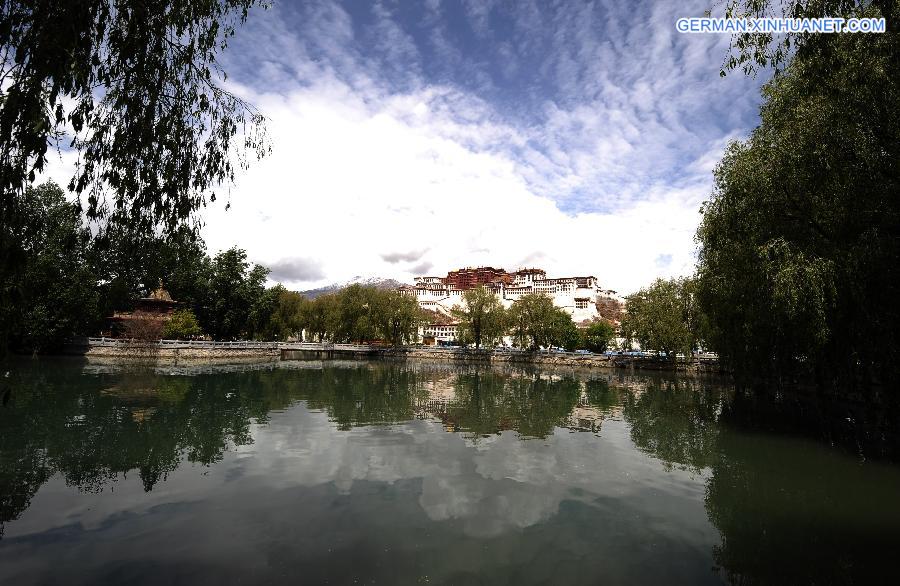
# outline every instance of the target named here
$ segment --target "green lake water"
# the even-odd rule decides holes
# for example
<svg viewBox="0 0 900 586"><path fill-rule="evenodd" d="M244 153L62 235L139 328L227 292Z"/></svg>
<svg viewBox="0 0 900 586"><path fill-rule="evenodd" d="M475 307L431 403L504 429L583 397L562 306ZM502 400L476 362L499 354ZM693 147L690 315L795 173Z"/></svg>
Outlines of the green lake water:
<svg viewBox="0 0 900 586"><path fill-rule="evenodd" d="M723 380L659 374L481 369L422 363L296 361L254 366L142 368L50 359L10 363L5 383L12 390L0 412L0 584L791 584L898 583L895 558L900 552L900 466L869 456L861 446L873 433L845 431L850 424L798 426L783 410L765 414L766 425L751 425L746 400Z"/></svg>

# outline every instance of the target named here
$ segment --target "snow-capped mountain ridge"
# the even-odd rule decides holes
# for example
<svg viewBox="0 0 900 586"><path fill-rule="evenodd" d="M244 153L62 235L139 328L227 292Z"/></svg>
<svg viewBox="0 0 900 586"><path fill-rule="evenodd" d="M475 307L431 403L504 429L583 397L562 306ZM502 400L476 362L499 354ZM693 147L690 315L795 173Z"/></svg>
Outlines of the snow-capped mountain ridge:
<svg viewBox="0 0 900 586"><path fill-rule="evenodd" d="M321 295L336 292L349 286L355 284L383 289L391 289L399 287L404 284L396 280L372 276L368 277L360 276L356 276L349 280L341 283L335 283L314 289L299 292L308 298L313 299Z"/></svg>

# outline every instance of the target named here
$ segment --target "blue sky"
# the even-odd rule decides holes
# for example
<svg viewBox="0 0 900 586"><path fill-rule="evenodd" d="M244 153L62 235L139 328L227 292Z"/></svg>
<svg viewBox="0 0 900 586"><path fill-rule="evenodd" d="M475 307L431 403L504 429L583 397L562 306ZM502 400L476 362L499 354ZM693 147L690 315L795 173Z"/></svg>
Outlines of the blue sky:
<svg viewBox="0 0 900 586"><path fill-rule="evenodd" d="M606 287L628 293L657 277L691 273L700 203L711 193L712 169L728 141L745 136L758 121L759 79L718 73L728 50L728 36L678 34L674 27L677 17L702 15L710 2L531 1L299 2L279 1L269 10L254 10L222 58L231 88L253 102L267 116L274 154L241 176L231 191L231 210L213 204L206 212L206 239L213 250L239 244L255 259L273 267L273 277L299 289L369 274L409 281L417 274L442 274L458 266L488 264L512 269L524 265L540 265L554 275L595 274Z"/></svg>

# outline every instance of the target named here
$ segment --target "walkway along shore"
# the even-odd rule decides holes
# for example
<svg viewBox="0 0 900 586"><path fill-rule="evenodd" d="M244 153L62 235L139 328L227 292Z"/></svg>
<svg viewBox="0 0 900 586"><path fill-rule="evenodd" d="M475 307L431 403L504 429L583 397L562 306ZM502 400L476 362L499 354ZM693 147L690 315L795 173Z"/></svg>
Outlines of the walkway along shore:
<svg viewBox="0 0 900 586"><path fill-rule="evenodd" d="M149 341L103 338L82 338L71 341L64 350L66 354L156 362L214 362L218 363L260 361L330 359L436 360L458 362L522 363L543 366L561 366L594 369L615 369L674 370L694 372L721 372L716 360L691 361L681 360L674 362L653 358L618 355L590 354L563 352L534 352L510 349L498 350L462 348L440 348L421 346L397 347L350 344L260 342L250 341L222 342L165 340Z"/></svg>

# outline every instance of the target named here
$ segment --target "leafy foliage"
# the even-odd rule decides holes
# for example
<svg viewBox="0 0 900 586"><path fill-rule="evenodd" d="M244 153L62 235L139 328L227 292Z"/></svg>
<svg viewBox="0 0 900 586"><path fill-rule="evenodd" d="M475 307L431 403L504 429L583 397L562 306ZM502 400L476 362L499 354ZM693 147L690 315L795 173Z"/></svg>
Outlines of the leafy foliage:
<svg viewBox="0 0 900 586"><path fill-rule="evenodd" d="M493 346L502 338L505 328L505 311L499 299L488 289L484 287L476 287L463 292L463 307L452 310L452 315L458 322L458 335L460 342L465 344L474 343L477 350L483 345Z"/></svg>
<svg viewBox="0 0 900 586"><path fill-rule="evenodd" d="M201 329L196 317L192 311L188 309L183 309L175 312L164 325L162 332L162 336L167 339L187 339L202 334Z"/></svg>
<svg viewBox="0 0 900 586"><path fill-rule="evenodd" d="M770 0L723 0L719 3L724 6L724 15L729 18L782 18L863 17L884 17L888 33L897 33L900 26L900 3L896 0L792 0L777 2ZM806 59L827 47L835 35L815 33L801 33L777 36L772 34L752 33L743 33L733 35L729 54L720 73L723 77L728 71L740 68L747 74L754 74L761 69L768 67L783 70L795 56Z"/></svg>
<svg viewBox="0 0 900 586"><path fill-rule="evenodd" d="M299 322L312 340L322 341L327 339L337 342L360 342L380 340L396 345L413 342L417 339L419 326L424 320L423 314L415 299L401 294L397 291L354 284L335 293L318 297L305 303L300 311Z"/></svg>
<svg viewBox="0 0 900 586"><path fill-rule="evenodd" d="M87 0L67 3L54 0L10 0L0 4L0 284L0 305L9 306L18 300L8 284L22 281L26 254L18 238L28 221L30 184L44 168L49 148L71 148L79 154L76 169L68 188L78 196L78 207L103 230L124 226L148 239L159 232L170 233L191 224L192 214L210 200L215 200L216 190L232 182L237 168L246 167L251 156L263 157L269 150L261 115L242 99L221 88L225 75L215 59L254 4L266 4L266 0L162 0L136 3L122 0ZM4 352L12 323L0 318L0 352ZM125 298L120 280L109 283L113 300ZM53 316L37 314L52 328Z"/></svg>
<svg viewBox="0 0 900 586"><path fill-rule="evenodd" d="M94 325L99 317L99 300L95 275L88 261L90 233L83 225L75 207L66 201L62 191L56 184L50 182L27 189L20 222L14 232L22 252L23 258L20 273L3 283L5 301L10 301L0 312L0 317L11 334L10 341L13 348L30 352L38 352L57 349L65 339Z"/></svg>
<svg viewBox="0 0 900 586"><path fill-rule="evenodd" d="M245 149L262 156L267 148L261 128L262 117L245 102L219 86L224 76L215 59L257 0L173 0L135 3L118 0L92 0L62 3L51 0L5 1L0 10L0 65L4 82L0 99L0 192L15 195L45 167L47 148L65 137L79 154L79 163L68 189L86 196L86 211L92 219L109 214L125 217L146 232L159 225L172 229L188 218L219 185L234 180L235 162L246 164ZM241 148L235 149L234 138L242 133Z"/></svg>
<svg viewBox="0 0 900 586"><path fill-rule="evenodd" d="M831 40L796 57L786 71L765 86L760 125L745 142L732 144L715 173L715 192L705 208L697 237L700 247L697 293L712 326L710 343L743 376L770 374L788 378L799 372L815 373L821 383L832 379L898 381L900 314L895 300L900 298L900 204L896 195L900 190L900 80L897 76L900 48L896 33L883 35L827 35Z"/></svg>
<svg viewBox="0 0 900 586"><path fill-rule="evenodd" d="M591 324L581 332L581 343L582 347L590 351L602 353L608 349L610 341L614 339L616 332L615 328L610 322L601 319Z"/></svg>
<svg viewBox="0 0 900 586"><path fill-rule="evenodd" d="M279 340L283 341L299 334L302 329L302 311L306 301L302 295L294 291L290 291L280 284L267 290L265 294L267 298L264 302L257 304L260 309L258 319L264 318L258 328L258 336L267 340Z"/></svg>
<svg viewBox="0 0 900 586"><path fill-rule="evenodd" d="M248 263L246 251L234 247L213 257L207 298L201 307L199 316L204 329L215 339L236 339L252 334L264 321L262 314L273 308L271 299L265 296L265 281L269 271L264 266Z"/></svg>
<svg viewBox="0 0 900 586"><path fill-rule="evenodd" d="M530 349L548 348L552 346L562 346L571 347L578 334L570 315L565 310L556 307L550 297L540 294L526 294L514 302L508 313L509 332L517 346Z"/></svg>
<svg viewBox="0 0 900 586"><path fill-rule="evenodd" d="M694 299L693 282L688 279L675 279L669 280L657 279L654 283L627 298L627 312L622 321L622 333L625 338L638 341L643 349L663 351L672 359L677 351L690 354L698 342L700 321Z"/></svg>
<svg viewBox="0 0 900 586"><path fill-rule="evenodd" d="M108 222L104 231L92 240L91 257L99 278L99 287L104 304L103 310L108 314L115 310L130 309L138 298L145 297L162 282L173 298L185 305L195 309L204 303L208 295L208 287L211 276L212 264L202 240L190 229L182 227L169 234L143 233L126 223Z"/></svg>
<svg viewBox="0 0 900 586"><path fill-rule="evenodd" d="M419 325L423 322L423 313L414 297L403 295L397 290L373 289L370 304L376 329L381 338L396 346L417 341Z"/></svg>
<svg viewBox="0 0 900 586"><path fill-rule="evenodd" d="M320 296L302 305L300 319L309 338L320 342L333 337L336 330L338 294L329 294Z"/></svg>
<svg viewBox="0 0 900 586"><path fill-rule="evenodd" d="M375 320L370 303L373 298L374 289L357 284L353 284L341 291L337 297L337 315L335 335L335 340L360 342L377 338Z"/></svg>

